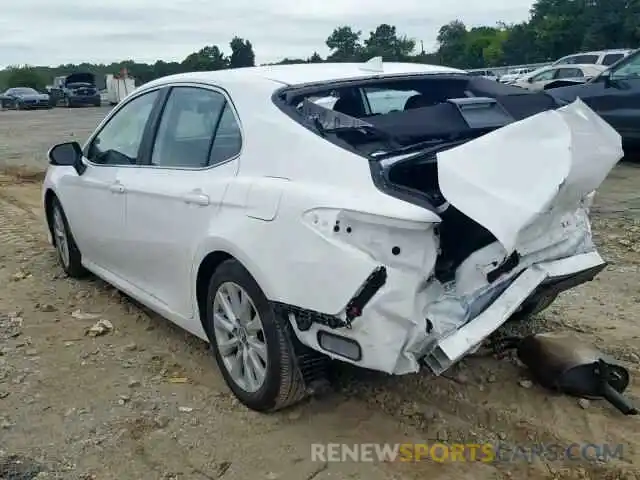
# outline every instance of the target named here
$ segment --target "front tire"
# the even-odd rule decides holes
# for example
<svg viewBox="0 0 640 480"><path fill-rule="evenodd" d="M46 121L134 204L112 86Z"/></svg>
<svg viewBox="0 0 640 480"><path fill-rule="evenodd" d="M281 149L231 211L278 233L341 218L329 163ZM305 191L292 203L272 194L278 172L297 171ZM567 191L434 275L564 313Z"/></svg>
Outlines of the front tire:
<svg viewBox="0 0 640 480"><path fill-rule="evenodd" d="M210 280L207 298L205 325L216 361L227 384L239 401L249 408L260 412L275 411L296 403L306 396L305 384L294 348L294 334L288 320L276 314L271 304L249 272L237 260L227 260L218 267Z"/></svg>
<svg viewBox="0 0 640 480"><path fill-rule="evenodd" d="M81 264L81 255L70 229L65 213L58 199L54 198L52 203L51 214L51 230L60 265L68 276L74 278L83 278L88 272Z"/></svg>

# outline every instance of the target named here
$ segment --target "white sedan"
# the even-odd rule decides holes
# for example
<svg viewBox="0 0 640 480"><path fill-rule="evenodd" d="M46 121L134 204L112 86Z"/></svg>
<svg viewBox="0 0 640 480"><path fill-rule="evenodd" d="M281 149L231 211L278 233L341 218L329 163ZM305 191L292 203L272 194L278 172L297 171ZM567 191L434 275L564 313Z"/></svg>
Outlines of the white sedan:
<svg viewBox="0 0 640 480"><path fill-rule="evenodd" d="M600 65L592 65L588 64L584 65L576 64L571 65L565 65L549 66L543 67L520 77L510 84L530 90L542 90L555 87L575 84L585 82L597 76L607 69L608 67Z"/></svg>
<svg viewBox="0 0 640 480"><path fill-rule="evenodd" d="M132 93L108 114L83 146L73 142L52 147L42 193L48 229L63 269L74 278L92 272L186 330L210 342L215 358L230 389L248 408L271 412L302 399L324 375L329 358L393 374L406 374L427 366L438 375L471 351L507 320L525 317L549 305L559 292L591 279L606 265L593 246L587 212L593 193L622 155L619 135L580 101L558 109L549 96L523 91L445 67L373 61L362 64L313 64L263 67L175 75L149 82ZM374 98L404 98L403 105L370 101Z"/></svg>

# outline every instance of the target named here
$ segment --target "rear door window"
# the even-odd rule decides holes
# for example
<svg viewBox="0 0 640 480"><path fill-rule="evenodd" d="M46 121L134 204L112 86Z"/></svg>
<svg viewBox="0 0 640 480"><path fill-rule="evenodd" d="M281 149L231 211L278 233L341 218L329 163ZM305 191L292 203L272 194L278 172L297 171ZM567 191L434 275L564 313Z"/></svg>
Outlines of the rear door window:
<svg viewBox="0 0 640 480"><path fill-rule="evenodd" d="M233 111L229 102L226 102L224 109L216 130L215 135L211 149L209 160L209 166L217 165L233 158L241 153L242 141L241 131Z"/></svg>
<svg viewBox="0 0 640 480"><path fill-rule="evenodd" d="M634 78L636 79L640 77L640 54L635 54L635 55L628 57L619 65L614 68L611 73L611 78L620 79L629 79Z"/></svg>
<svg viewBox="0 0 640 480"><path fill-rule="evenodd" d="M606 54L602 62L602 65L609 66L613 64L624 57L625 55L622 53L616 53L612 54Z"/></svg>
<svg viewBox="0 0 640 480"><path fill-rule="evenodd" d="M151 163L156 166L169 167L203 168L208 164L210 151L216 126L225 106L226 100L222 94L211 90L194 87L185 87L179 86L172 89L164 109L153 149Z"/></svg>

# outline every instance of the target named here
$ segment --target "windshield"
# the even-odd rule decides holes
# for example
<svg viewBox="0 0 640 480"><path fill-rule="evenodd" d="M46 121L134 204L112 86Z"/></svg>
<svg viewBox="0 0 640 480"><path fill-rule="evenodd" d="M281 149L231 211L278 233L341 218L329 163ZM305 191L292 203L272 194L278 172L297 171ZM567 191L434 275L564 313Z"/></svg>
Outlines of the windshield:
<svg viewBox="0 0 640 480"><path fill-rule="evenodd" d="M7 91L8 94L27 95L35 95L39 94L39 92L32 88L24 87L19 87L15 88L12 88Z"/></svg>
<svg viewBox="0 0 640 480"><path fill-rule="evenodd" d="M640 78L640 49L639 49L620 59L608 68L592 78L588 83L594 83L606 76L610 77L611 79Z"/></svg>

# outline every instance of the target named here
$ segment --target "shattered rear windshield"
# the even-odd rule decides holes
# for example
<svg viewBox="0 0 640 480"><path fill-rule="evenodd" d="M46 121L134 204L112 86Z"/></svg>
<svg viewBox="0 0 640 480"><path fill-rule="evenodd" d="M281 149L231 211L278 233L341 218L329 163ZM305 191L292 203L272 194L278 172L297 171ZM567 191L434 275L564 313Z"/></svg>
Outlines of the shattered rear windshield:
<svg viewBox="0 0 640 480"><path fill-rule="evenodd" d="M367 80L360 82L339 82L309 91L302 89L298 96L295 89L288 93L289 106L295 109L298 121L310 127L323 136L330 134L355 147L372 144L368 151L376 150L380 143L392 139L395 145L409 145L425 141L446 142L467 136L473 136L501 126L510 121L521 119L544 110L557 107L556 102L546 92L533 92L480 77L460 74L447 75L423 75L389 79Z"/></svg>

